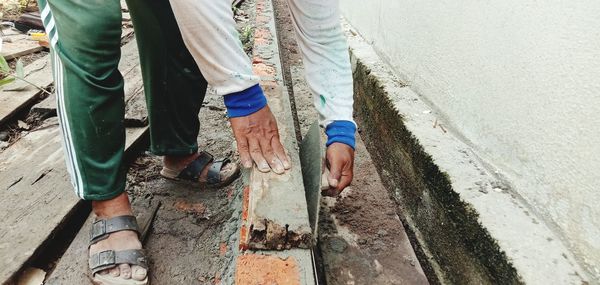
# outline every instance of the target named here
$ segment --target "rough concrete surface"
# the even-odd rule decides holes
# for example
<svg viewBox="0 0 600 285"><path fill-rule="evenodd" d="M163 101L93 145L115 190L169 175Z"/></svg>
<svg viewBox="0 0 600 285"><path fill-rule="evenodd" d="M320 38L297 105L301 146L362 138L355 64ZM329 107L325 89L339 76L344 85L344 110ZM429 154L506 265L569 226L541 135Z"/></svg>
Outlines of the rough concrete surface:
<svg viewBox="0 0 600 285"><path fill-rule="evenodd" d="M529 284L588 284L597 282L590 279L557 234L537 216L523 200L507 186L506 182L492 169L466 144L457 137L442 119L422 99L403 84L379 58L370 45L348 27L355 82L355 96L360 128L372 157L381 164L380 174L398 203L402 219L408 226L442 282L457 284L507 284L523 282Z"/></svg>
<svg viewBox="0 0 600 285"><path fill-rule="evenodd" d="M312 234L310 229L298 154L298 145L294 135L293 114L283 83L281 64L279 56L278 41L271 0L257 0L256 9L253 57L253 67L255 74L261 76L261 84L269 103L270 108L278 122L280 138L292 161L292 168L281 175L270 173L261 173L255 168L250 170L243 194L240 233L240 249L259 249L255 251L245 251L237 258L236 284L302 284L311 285L315 284L313 260L310 249L312 238ZM294 267L290 270L281 270L286 267ZM282 251L271 251L267 249L277 249Z"/></svg>
<svg viewBox="0 0 600 285"><path fill-rule="evenodd" d="M256 5L255 36L253 54L253 64L254 72L261 77L261 84L268 100L269 106L278 122L279 134L282 144L288 151L293 167L280 176L272 172L262 173L255 168L250 172L248 198L248 218L243 221L247 230L247 237L242 237L243 246L252 249L280 249L296 247L309 248L311 244L312 235L308 220L308 216L298 153L298 144L296 140L292 112L289 99L283 83L280 58L278 52L278 42L271 0L257 0Z"/></svg>
<svg viewBox="0 0 600 285"><path fill-rule="evenodd" d="M373 0L366 6L362 0L339 1L344 15L394 70L396 75L435 110L437 116L463 136L472 149L492 163L493 167L510 181L511 190L524 199L544 222L562 236L561 240L595 279L600 281L600 216L598 182L600 178L600 134L597 130L600 123L600 48L600 17L600 6L595 0L546 2L513 0L501 1L467 1L457 5L453 2L429 0L420 1L404 0L393 1Z"/></svg>

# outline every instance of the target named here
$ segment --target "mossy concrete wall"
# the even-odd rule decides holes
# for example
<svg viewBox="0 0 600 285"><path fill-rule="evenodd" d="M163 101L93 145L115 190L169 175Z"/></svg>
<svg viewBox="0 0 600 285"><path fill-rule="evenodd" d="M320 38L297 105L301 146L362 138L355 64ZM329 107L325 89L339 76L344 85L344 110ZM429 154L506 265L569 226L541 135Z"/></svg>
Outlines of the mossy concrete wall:
<svg viewBox="0 0 600 285"><path fill-rule="evenodd" d="M495 242L477 221L477 213L461 200L458 194L453 191L449 177L439 169L430 156L423 149L418 141L402 123L403 118L395 109L385 94L385 90L374 76L370 76L369 68L359 62L356 67L355 74L356 110L361 129L361 134L369 143L371 154L380 164L387 187L401 191L396 196L405 218L416 228L429 254L447 281L458 284L468 280L472 284L511 284L518 283L518 276Z"/></svg>
<svg viewBox="0 0 600 285"><path fill-rule="evenodd" d="M423 260L443 284L585 284L589 279L557 235L533 213L524 201L510 189L507 182L492 169L440 119L440 115L434 111L416 94L403 84L379 58L372 48L354 31L348 28L355 84L355 108L360 134L366 142L372 158L380 164L380 175L398 204L398 209L422 253Z"/></svg>
<svg viewBox="0 0 600 285"><path fill-rule="evenodd" d="M554 1L514 0L498 1L374 0L368 1L346 0L340 2L343 14L394 70L399 78L437 110L441 120L461 134L481 156L485 156L508 181L512 189L527 202L545 223L554 228L561 238L595 280L600 280L600 216L598 182L600 178L600 134L597 130L600 123L600 40L600 3L594 0L570 1Z"/></svg>

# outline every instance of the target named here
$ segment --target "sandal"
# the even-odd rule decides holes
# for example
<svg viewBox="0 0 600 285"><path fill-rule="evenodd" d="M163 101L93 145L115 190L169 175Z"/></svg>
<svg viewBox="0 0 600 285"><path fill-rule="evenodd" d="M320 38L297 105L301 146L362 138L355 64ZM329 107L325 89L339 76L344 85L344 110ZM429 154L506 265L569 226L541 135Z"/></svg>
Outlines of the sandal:
<svg viewBox="0 0 600 285"><path fill-rule="evenodd" d="M188 164L184 169L179 172L165 167L160 171L161 176L171 180L189 182L196 184L204 185L211 188L219 188L228 185L240 176L240 168L236 165L235 169L229 176L222 179L221 175L221 171L224 165L232 162L227 158L215 161L212 155L202 150L197 158ZM207 165L212 162L212 164L208 169L206 181L199 181L200 175Z"/></svg>
<svg viewBox="0 0 600 285"><path fill-rule="evenodd" d="M148 274L144 280L125 279L121 277L108 274L96 274L103 270L112 268L121 264L126 264L139 266L148 270L146 255L143 249L131 249L118 251L112 250L106 250L91 255L88 263L93 283L99 285L149 285ZM90 246L98 242L107 238L112 233L122 231L135 231L141 239L140 234L135 216L126 215L124 216L119 216L104 220L104 219L97 220L92 224L90 239Z"/></svg>

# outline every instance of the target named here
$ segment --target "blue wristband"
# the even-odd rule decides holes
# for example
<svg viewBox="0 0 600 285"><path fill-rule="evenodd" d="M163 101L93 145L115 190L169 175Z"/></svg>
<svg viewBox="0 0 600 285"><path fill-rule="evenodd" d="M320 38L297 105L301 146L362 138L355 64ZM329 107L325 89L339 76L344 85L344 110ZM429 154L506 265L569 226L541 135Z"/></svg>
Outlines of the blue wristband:
<svg viewBox="0 0 600 285"><path fill-rule="evenodd" d="M249 115L258 111L267 105L267 101L262 89L258 84L239 92L229 94L224 96L224 103L227 109L227 115L231 118L236 117L240 117Z"/></svg>
<svg viewBox="0 0 600 285"><path fill-rule="evenodd" d="M355 137L356 127L354 123L350 121L341 120L339 121L334 121L327 126L325 132L327 134L328 138L326 146L328 146L335 142L342 143L346 144L355 149Z"/></svg>

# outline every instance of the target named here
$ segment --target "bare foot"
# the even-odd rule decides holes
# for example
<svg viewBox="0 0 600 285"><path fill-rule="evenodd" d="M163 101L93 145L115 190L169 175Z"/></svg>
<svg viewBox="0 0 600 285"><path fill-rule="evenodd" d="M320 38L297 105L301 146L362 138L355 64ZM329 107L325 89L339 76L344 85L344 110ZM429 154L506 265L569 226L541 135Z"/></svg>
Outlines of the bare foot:
<svg viewBox="0 0 600 285"><path fill-rule="evenodd" d="M187 156L163 156L163 164L165 168L176 171L176 172L180 172L184 169L194 160L201 154L199 153L195 153ZM235 163L230 162L224 165L223 166L220 171L220 177L222 181L234 174L237 171L238 167ZM208 171L210 167L213 163L211 162L204 167L199 176L199 182L206 182L208 175Z"/></svg>
<svg viewBox="0 0 600 285"><path fill-rule="evenodd" d="M141 249L142 246L135 231L119 231L109 235L107 239L102 240L90 246L89 255L91 255L106 250L112 250L117 251L131 249ZM104 201L95 201L92 203L93 211L99 219L107 219L118 216L127 215L132 215L131 205L130 205L126 192L112 199ZM112 268L101 271L97 274L109 274L115 277L119 276L124 279L132 279L140 281L144 280L147 275L147 270L141 266L135 265L131 266L128 264L120 264Z"/></svg>

